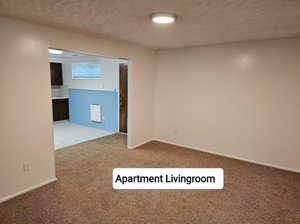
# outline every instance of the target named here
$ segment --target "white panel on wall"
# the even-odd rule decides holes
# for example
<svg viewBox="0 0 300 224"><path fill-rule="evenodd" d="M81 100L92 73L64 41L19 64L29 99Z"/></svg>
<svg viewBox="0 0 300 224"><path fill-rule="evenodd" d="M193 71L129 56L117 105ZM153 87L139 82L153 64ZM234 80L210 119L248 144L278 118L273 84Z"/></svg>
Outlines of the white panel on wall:
<svg viewBox="0 0 300 224"><path fill-rule="evenodd" d="M90 117L91 121L97 122L101 122L102 121L101 116L101 105L97 104L91 104L90 107Z"/></svg>

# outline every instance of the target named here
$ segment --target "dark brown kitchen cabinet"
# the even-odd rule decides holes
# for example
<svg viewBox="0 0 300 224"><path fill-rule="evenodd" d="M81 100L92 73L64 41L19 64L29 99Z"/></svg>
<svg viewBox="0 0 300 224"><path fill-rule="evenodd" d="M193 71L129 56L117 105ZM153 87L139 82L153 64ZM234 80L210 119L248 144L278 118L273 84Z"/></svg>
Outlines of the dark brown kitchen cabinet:
<svg viewBox="0 0 300 224"><path fill-rule="evenodd" d="M68 120L69 118L69 106L68 99L54 99L52 100L53 116L53 120L55 121L64 120Z"/></svg>
<svg viewBox="0 0 300 224"><path fill-rule="evenodd" d="M51 84L52 86L56 86L63 85L63 78L62 69L62 65L63 64L59 63L50 62L50 68L51 80Z"/></svg>

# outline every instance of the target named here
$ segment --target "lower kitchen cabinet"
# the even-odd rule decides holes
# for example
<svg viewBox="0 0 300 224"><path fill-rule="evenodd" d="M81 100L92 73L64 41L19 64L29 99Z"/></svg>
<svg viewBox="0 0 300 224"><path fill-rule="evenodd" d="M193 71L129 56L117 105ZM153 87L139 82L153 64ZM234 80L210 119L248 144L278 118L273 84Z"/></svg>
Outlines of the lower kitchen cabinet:
<svg viewBox="0 0 300 224"><path fill-rule="evenodd" d="M53 120L55 121L64 120L68 120L69 118L69 104L68 99L54 99L52 100L53 116Z"/></svg>

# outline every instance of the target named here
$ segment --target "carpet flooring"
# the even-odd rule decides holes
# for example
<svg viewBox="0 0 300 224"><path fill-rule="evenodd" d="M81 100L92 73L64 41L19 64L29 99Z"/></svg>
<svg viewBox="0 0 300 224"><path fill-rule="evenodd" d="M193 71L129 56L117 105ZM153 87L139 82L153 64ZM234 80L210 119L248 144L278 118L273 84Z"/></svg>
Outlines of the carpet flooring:
<svg viewBox="0 0 300 224"><path fill-rule="evenodd" d="M300 223L300 174L262 166L197 151L157 142L151 142L142 146L135 150L128 150L125 146L126 138L122 135L112 135L65 148L55 152L57 175L58 181L8 201L0 204L0 224L63 224L67 223L84 224L108 223L112 224L147 223L172 223L235 224L296 224ZM225 176L225 186L223 190L112 190L112 169L118 167L219 167L224 168Z"/></svg>

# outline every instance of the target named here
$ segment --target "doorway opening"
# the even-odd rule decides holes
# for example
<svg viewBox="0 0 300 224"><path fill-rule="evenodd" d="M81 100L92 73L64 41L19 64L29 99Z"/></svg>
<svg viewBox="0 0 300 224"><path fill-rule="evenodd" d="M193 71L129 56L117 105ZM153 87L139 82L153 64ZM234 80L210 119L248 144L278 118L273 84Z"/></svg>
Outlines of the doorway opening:
<svg viewBox="0 0 300 224"><path fill-rule="evenodd" d="M128 112L128 60L124 59L101 56L96 54L83 52L49 48L49 61L51 81L52 101L53 120L54 142L55 150L90 140L118 133L127 134Z"/></svg>

